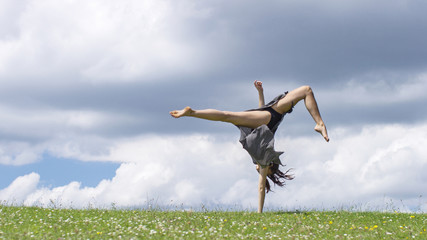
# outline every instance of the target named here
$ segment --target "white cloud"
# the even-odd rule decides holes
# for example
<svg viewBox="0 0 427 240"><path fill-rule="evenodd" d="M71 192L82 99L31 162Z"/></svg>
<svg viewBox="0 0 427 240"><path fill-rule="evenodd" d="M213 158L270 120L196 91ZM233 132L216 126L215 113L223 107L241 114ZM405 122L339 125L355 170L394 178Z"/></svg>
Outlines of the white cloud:
<svg viewBox="0 0 427 240"><path fill-rule="evenodd" d="M147 202L157 199L163 203L172 200L176 203L192 204L196 205L206 201L216 201L218 195L228 189L228 184L217 184L219 180L232 183L247 174L236 174L235 171L243 166L251 170L252 175L257 176L246 155L236 141L225 141L207 136L193 135L188 137L158 136L145 136L119 141L112 147L108 153L96 152L75 151L73 156L78 159L90 160L119 161L123 162L116 172L116 176L110 180L103 180L95 188L82 187L80 183L73 182L65 186L50 189L45 187L36 189L25 198L25 205L48 205L56 201L58 206L65 206L84 207L91 204L99 206L109 206L113 203L119 206L126 206L141 205ZM60 150L56 154L67 152ZM219 174L223 174L218 180ZM37 179L35 185L39 184Z"/></svg>
<svg viewBox="0 0 427 240"><path fill-rule="evenodd" d="M8 142L1 142L0 151L0 164L13 165L17 166L32 163L38 161L41 157L42 151L43 153L43 148L38 145L34 146L26 142L16 141L12 141Z"/></svg>
<svg viewBox="0 0 427 240"><path fill-rule="evenodd" d="M22 108L0 104L0 117L2 121L0 124L0 131L6 134L11 134L21 136L25 135L29 138L48 138L59 135L58 132L66 133L80 131L84 130L87 133L114 126L116 124L132 123L132 121L136 121L130 116L123 114L118 114L94 110L73 110L46 108L41 106L33 107L26 107ZM140 122L144 120L138 119Z"/></svg>
<svg viewBox="0 0 427 240"><path fill-rule="evenodd" d="M258 197L257 194L257 190L255 187L258 181L257 177L253 177L253 179L241 179L237 181L232 185L230 185L228 190L222 194L221 199L217 202L220 204L224 204L232 206L234 205L238 205L242 206L246 208L251 208L257 205L257 201Z"/></svg>
<svg viewBox="0 0 427 240"><path fill-rule="evenodd" d="M237 130L234 136L205 136L201 135L181 136L143 136L116 142L108 153L92 157L112 161L123 160L113 179L101 181L96 187L82 187L80 183L73 182L63 187L51 188L35 188L39 179L37 174L21 177L1 192L1 199L24 199L26 205L48 205L54 200L57 205L79 207L94 206L107 207L114 203L117 206L136 206L154 202L160 206L182 203L194 207L212 204L219 206L240 206L244 208L254 208L257 204L257 181L258 177L249 157L237 141ZM318 136L291 139L287 138L279 138L276 142L277 148L286 150L283 161L289 167L295 168L296 179L289 182L286 188L274 188L275 192L267 195L266 208L317 208L336 209L342 207L368 208L375 209L425 210L425 198L427 189L425 173L427 169L427 152L425 148L427 136L427 123L415 126L393 125L375 125L365 127L362 132L355 133L346 129L330 130L331 142L327 144ZM24 194L16 190L15 185L24 179L28 187Z"/></svg>
<svg viewBox="0 0 427 240"><path fill-rule="evenodd" d="M372 106L397 104L400 103L409 103L413 101L426 101L427 97L425 93L427 90L427 76L425 72L420 72L414 75L399 73L371 73L355 77L349 81L338 92L337 89L326 90L322 90L323 99L322 100L322 105L325 105L331 108L336 108L339 106L363 106L371 108Z"/></svg>
<svg viewBox="0 0 427 240"><path fill-rule="evenodd" d="M15 204L20 204L24 202L24 201L28 196L28 195L37 190L37 185L40 178L40 176L34 172L27 175L16 178L8 187L1 190L0 191L0 200L5 201L8 203Z"/></svg>
<svg viewBox="0 0 427 240"><path fill-rule="evenodd" d="M65 81L56 77L63 75L70 75L93 81L114 81L145 80L149 77L154 78L165 75L171 75L200 69L202 62L200 56L208 55L209 49L202 49L203 42L194 42L189 34L188 28L209 15L207 10L199 8L189 1L174 2L165 0L151 1L142 1L128 0L119 2L113 1L78 1L60 2L49 0L40 2L30 0L20 8L15 7L15 16L5 15L7 19L14 18L16 25L13 31L19 33L7 38L0 38L0 50L2 54L0 58L0 76L4 79L22 77L38 78L47 76L52 81Z"/></svg>
<svg viewBox="0 0 427 240"><path fill-rule="evenodd" d="M331 132L331 141L328 145L318 144L302 139L290 142L288 148L299 148L303 145L307 146L307 151L291 152L288 158L296 162L289 165L297 167L297 178L289 184L289 192L281 192L273 198L288 198L291 206L299 205L310 207L337 207L341 205L345 206L350 204L368 204L384 206L385 199L393 199L396 204L402 201L414 209L414 200L427 193L427 182L423 174L427 169L427 152L424 147L427 139L427 124L422 124L415 126L393 125L382 125L366 126L359 134L343 129ZM326 155L318 154L325 151L330 153ZM383 199L382 203L377 199Z"/></svg>
<svg viewBox="0 0 427 240"><path fill-rule="evenodd" d="M105 144L112 141L96 135L107 132L117 126L136 123L134 122L138 121L143 124L143 120L134 118L123 114L117 114L92 110L68 110L37 108L33 109L27 108L22 109L0 105L0 131L2 134L0 149L0 164L17 165L22 165L38 161L44 152L48 152L54 155L59 155L63 157L72 157L78 154L81 159L85 159L81 155L87 151L90 155L94 152L102 152L106 148Z"/></svg>

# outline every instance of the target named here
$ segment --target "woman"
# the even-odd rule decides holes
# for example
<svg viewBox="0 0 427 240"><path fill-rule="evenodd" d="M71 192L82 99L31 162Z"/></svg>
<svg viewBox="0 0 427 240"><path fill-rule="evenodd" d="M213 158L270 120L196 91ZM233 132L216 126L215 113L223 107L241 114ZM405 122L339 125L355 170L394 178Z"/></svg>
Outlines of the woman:
<svg viewBox="0 0 427 240"><path fill-rule="evenodd" d="M314 130L321 134L328 143L329 139L325 125L322 119L313 93L311 87L307 86L303 86L291 91L280 95L266 105L265 103L262 82L256 80L254 83L259 95L259 108L241 112L218 111L214 109L194 110L189 107L180 110L170 111L171 116L178 118L185 116L198 118L215 121L229 122L237 126L241 131L241 138L239 140L251 156L256 168L260 175L259 180L259 196L258 213L262 212L264 203L266 190L270 191L270 185L267 179L267 175L276 185L284 186L284 180L290 180L294 178L287 174L289 170L284 173L279 170L280 161L279 156L284 152L276 152L274 149L274 134L283 118L286 113L290 113L295 105L303 98L307 109L316 123Z"/></svg>

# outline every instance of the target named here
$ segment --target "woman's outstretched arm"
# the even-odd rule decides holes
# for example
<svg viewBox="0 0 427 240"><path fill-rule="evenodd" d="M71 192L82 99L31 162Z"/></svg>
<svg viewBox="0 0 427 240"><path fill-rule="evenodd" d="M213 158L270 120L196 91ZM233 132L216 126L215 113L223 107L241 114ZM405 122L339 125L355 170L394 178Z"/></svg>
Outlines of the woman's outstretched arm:
<svg viewBox="0 0 427 240"><path fill-rule="evenodd" d="M258 90L259 98L259 107L263 107L265 106L265 102L263 90L262 82L257 80L255 80L254 85L257 90Z"/></svg>
<svg viewBox="0 0 427 240"><path fill-rule="evenodd" d="M264 204L265 197L266 183L267 180L266 179L269 169L269 167L263 167L265 168L259 167L258 166L259 172L259 184L258 188L259 192L258 197L259 195L258 213L262 213Z"/></svg>

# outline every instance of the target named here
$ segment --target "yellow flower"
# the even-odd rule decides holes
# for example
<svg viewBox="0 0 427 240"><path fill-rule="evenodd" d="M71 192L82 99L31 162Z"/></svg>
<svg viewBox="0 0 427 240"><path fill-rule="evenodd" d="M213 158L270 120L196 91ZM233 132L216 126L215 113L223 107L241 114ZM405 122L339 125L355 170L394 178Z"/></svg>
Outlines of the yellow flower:
<svg viewBox="0 0 427 240"><path fill-rule="evenodd" d="M263 227L263 230L266 230L267 228L268 227Z"/></svg>
<svg viewBox="0 0 427 240"><path fill-rule="evenodd" d="M375 229L379 227L376 225L372 226L374 227L369 228L370 232L371 231Z"/></svg>
<svg viewBox="0 0 427 240"><path fill-rule="evenodd" d="M416 217L412 215L413 216L410 216L411 219Z"/></svg>
<svg viewBox="0 0 427 240"><path fill-rule="evenodd" d="M102 232L97 232L97 235L102 235Z"/></svg>
<svg viewBox="0 0 427 240"><path fill-rule="evenodd" d="M332 224L334 222L330 221L329 220L329 224Z"/></svg>

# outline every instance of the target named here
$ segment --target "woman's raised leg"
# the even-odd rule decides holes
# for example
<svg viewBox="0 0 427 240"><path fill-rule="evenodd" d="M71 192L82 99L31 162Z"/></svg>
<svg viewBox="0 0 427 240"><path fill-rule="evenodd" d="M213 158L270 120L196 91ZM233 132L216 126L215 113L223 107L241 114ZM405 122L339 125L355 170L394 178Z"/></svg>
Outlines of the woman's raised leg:
<svg viewBox="0 0 427 240"><path fill-rule="evenodd" d="M269 122L271 117L270 113L266 111L254 111L238 112L222 111L214 109L194 110L189 107L179 110L171 111L170 114L173 117L178 118L186 116L189 117L194 117L213 121L217 121L228 122L238 126L243 126L247 127L254 128L258 127Z"/></svg>
<svg viewBox="0 0 427 240"><path fill-rule="evenodd" d="M320 133L328 143L329 139L326 127L321 117L316 100L315 99L313 92L310 86L303 86L291 91L274 106L275 110L282 114L290 110L294 106L301 100L304 99L305 105L307 109L316 123L314 130Z"/></svg>

